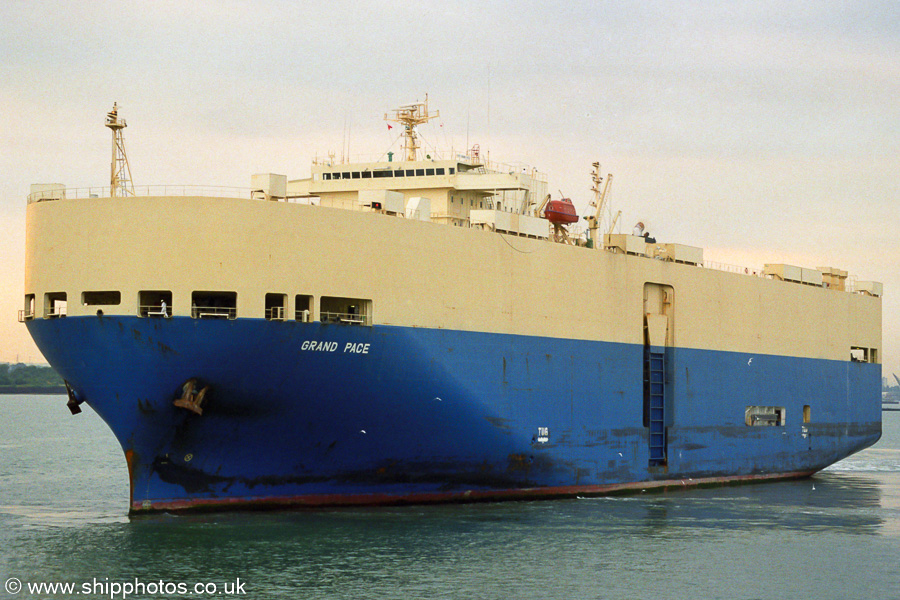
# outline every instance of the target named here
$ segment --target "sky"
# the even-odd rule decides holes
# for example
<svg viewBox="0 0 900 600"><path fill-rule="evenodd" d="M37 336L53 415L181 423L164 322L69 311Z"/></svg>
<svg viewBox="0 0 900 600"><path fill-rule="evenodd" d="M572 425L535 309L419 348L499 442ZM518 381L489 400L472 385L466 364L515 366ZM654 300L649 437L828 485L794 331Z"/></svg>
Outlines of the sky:
<svg viewBox="0 0 900 600"><path fill-rule="evenodd" d="M376 158L396 141L382 118L393 108L428 97L441 116L421 130L426 141L447 151L476 143L496 161L527 163L548 174L550 185L583 206L589 198L591 162L614 175L610 200L627 228L643 219L656 239L704 247L706 259L759 269L765 263L840 267L861 279L884 282L884 374L900 373L900 42L900 2L878 1L565 2L335 1L56 2L0 0L0 361L43 361L15 314L23 305L25 200L31 183L62 183L71 188L109 185L110 133L102 124L114 101L128 124L124 135L134 183L248 187L252 173L273 172L307 178L312 158L332 152Z"/></svg>

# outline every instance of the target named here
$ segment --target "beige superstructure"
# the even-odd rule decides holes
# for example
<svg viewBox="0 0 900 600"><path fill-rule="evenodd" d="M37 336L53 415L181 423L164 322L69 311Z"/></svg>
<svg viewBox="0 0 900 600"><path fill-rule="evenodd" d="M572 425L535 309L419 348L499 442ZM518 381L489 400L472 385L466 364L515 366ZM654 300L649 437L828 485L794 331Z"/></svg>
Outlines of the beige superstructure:
<svg viewBox="0 0 900 600"><path fill-rule="evenodd" d="M287 182L287 197L316 197L322 206L356 210L363 208L360 202L360 193L386 189L402 194L404 204L413 198L424 197L431 201L430 221L460 226L469 225L472 212L486 210L522 215L528 207L535 204L547 194L547 182L544 174L525 166L500 165L488 166L465 154L451 160L437 160L336 164L328 162L313 164L311 178Z"/></svg>

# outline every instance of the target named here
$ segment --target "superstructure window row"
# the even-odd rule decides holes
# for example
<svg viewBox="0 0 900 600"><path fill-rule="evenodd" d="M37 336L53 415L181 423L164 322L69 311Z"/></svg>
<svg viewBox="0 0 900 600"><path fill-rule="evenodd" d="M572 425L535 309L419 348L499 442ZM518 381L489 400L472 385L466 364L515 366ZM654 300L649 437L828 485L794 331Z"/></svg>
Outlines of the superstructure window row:
<svg viewBox="0 0 900 600"><path fill-rule="evenodd" d="M348 171L322 172L322 179L326 181L333 180L356 179L382 178L387 177L413 177L453 175L456 170L453 168L420 168L416 169L382 169L362 171Z"/></svg>

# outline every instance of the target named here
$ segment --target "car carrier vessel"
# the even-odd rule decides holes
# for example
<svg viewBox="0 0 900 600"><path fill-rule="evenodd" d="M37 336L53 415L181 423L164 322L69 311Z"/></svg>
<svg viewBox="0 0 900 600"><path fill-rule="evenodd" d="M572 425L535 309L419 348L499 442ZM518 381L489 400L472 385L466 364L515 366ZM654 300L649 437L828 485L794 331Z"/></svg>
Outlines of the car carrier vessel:
<svg viewBox="0 0 900 600"><path fill-rule="evenodd" d="M881 433L881 284L856 280L840 269L771 264L755 270L712 268L699 248L599 229L602 176L594 164L595 214L589 214L587 234L577 234L570 201L549 200L546 176L527 165L494 165L476 149L441 157L422 151L419 127L433 118L425 101L398 108L384 118L399 125L404 152L369 162L314 160L309 179L257 173L249 191L176 187L134 188L122 138L125 124L114 107L105 120L113 141L110 187L78 190L59 184L34 184L28 198L24 308L19 315L48 361L66 381L73 413L85 402L110 426L125 453L131 485L130 511L443 502L557 497L807 476L877 441Z"/></svg>

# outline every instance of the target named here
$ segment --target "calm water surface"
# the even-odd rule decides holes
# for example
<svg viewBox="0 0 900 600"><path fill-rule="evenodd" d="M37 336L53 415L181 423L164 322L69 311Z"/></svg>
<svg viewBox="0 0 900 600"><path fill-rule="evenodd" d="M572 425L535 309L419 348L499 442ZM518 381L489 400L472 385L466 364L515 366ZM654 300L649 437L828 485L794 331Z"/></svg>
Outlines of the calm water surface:
<svg viewBox="0 0 900 600"><path fill-rule="evenodd" d="M740 598L900 599L900 412L884 412L884 438L875 446L807 480L618 498L450 506L182 516L163 515L130 519L126 516L128 496L126 467L116 440L92 410L71 418L61 397L0 396L0 585L14 577L25 586L15 595L0 587L0 598L68 598L74 594L28 592L29 583L74 582L81 598L600 598L659 599ZM138 583L186 584L190 593L129 593L110 586ZM207 586L192 593L196 583Z"/></svg>

